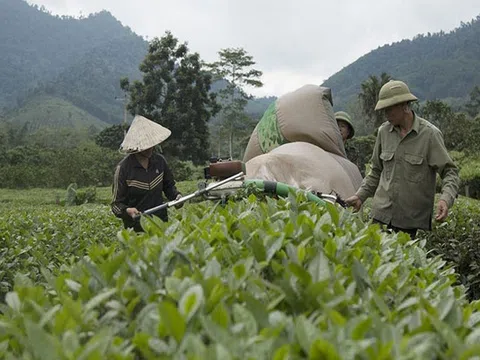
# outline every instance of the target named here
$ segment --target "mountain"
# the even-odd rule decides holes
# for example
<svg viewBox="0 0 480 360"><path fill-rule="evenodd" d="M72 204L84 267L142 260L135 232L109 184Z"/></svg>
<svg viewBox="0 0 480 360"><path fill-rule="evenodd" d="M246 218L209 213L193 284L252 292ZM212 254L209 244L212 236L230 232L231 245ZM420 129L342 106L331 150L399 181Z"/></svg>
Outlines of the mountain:
<svg viewBox="0 0 480 360"><path fill-rule="evenodd" d="M100 128L104 124L119 124L123 119L123 94L118 83L123 76L132 80L141 78L139 67L148 51L148 42L123 25L108 12L104 11L81 18L52 15L42 8L30 5L22 0L0 0L0 119L23 121L17 114L29 114L33 112L32 103L40 109L37 116L28 115L29 122L41 125L51 123L47 110L53 103L72 108L55 120L58 127L61 120L66 120L64 126L72 126L67 114L89 114L80 116L89 126L94 123ZM371 76L385 72L408 83L415 94L421 99L449 99L453 101L466 98L475 85L480 83L480 16L448 33L441 32L433 34L419 35L412 39L382 46L361 57L326 80L322 85L332 88L335 109L350 105L360 91L360 84ZM259 119L274 97L266 97L249 101L246 110L252 117ZM223 85L214 83L212 88ZM39 103L43 98L45 105Z"/></svg>
<svg viewBox="0 0 480 360"><path fill-rule="evenodd" d="M336 108L340 108L355 99L360 90L360 85L371 75L379 75L384 71L394 78L404 80L413 92L421 99L429 99L464 98L471 92L475 85L480 85L480 15L473 20L464 24L448 33L442 31L434 34L418 35L411 40L405 40L380 47L361 57L326 80L322 85L332 88Z"/></svg>
<svg viewBox="0 0 480 360"><path fill-rule="evenodd" d="M39 114L46 114L45 108L51 108L52 104L68 104L78 110L67 111L76 114L80 111L87 112L90 118L87 122L101 124L117 124L123 120L123 94L118 83L123 76L133 80L142 78L138 67L148 52L148 42L123 25L105 10L79 19L66 16L54 16L41 7L30 5L22 0L0 0L0 118L19 120L19 113L32 121L31 112L33 103L43 108L34 118L35 127L53 123L49 117L43 118ZM259 117L268 106L269 98L250 101L246 109L252 116ZM65 120L64 126L72 125L66 116L61 115L56 120L56 126L61 126L57 121ZM213 84L212 89L223 86L221 81L217 84ZM42 98L49 103L42 106L39 102ZM88 119L82 115L80 119Z"/></svg>
<svg viewBox="0 0 480 360"><path fill-rule="evenodd" d="M122 94L119 84L120 78L126 76L132 79L141 77L138 68L147 51L148 43L142 38L123 25L108 12L104 11L79 19L62 16L54 16L36 6L32 6L22 0L0 0L0 108L10 109L23 106L25 102L32 94L43 93L62 98L89 112L93 116L102 121L114 123L123 117L123 104L114 99Z"/></svg>

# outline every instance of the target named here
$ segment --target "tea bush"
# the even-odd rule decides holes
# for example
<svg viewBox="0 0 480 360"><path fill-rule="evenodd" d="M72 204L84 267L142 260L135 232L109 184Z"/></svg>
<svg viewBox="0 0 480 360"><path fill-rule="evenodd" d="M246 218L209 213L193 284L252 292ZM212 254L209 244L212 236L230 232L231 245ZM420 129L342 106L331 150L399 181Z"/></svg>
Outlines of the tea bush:
<svg viewBox="0 0 480 360"><path fill-rule="evenodd" d="M330 205L320 206L306 201L302 194L292 194L286 199L259 201L254 195L222 206L207 202L186 205L182 210L173 210L170 223L164 223L158 219L142 218L145 234L122 229L113 237L111 217L90 215L89 220L75 225L75 215L57 225L52 213L37 223L39 231L30 240L31 246L54 234L64 240L45 250L49 257L34 266L39 272L29 271L29 263L18 265L13 290L6 294L5 303L0 305L0 355L7 359L303 359L467 359L480 355L480 302L467 302L464 287L454 285L457 279L454 269L439 257L427 256L426 240L411 241L407 234L381 234L377 225L366 226L358 216ZM18 223L8 231L16 233L17 226L28 230L18 235L27 239L34 226L29 214L25 212L26 224ZM18 251L26 246L7 233L9 252ZM70 239L67 224L87 233ZM67 257L67 246L79 250L76 259ZM43 256L42 246L38 246L34 258Z"/></svg>
<svg viewBox="0 0 480 360"><path fill-rule="evenodd" d="M67 188L65 201L65 205L68 206L79 205L87 203L92 203L96 201L96 188L94 187L86 188L88 189L79 190L76 183L71 183Z"/></svg>
<svg viewBox="0 0 480 360"><path fill-rule="evenodd" d="M460 165L460 169L459 174L462 184L461 190L463 194L473 198L480 199L480 159L472 159L467 162Z"/></svg>
<svg viewBox="0 0 480 360"><path fill-rule="evenodd" d="M204 178L203 166L196 165L191 161L182 161L175 158L168 158L167 160L176 181L199 180Z"/></svg>
<svg viewBox="0 0 480 360"><path fill-rule="evenodd" d="M432 255L441 255L443 259L447 260L454 265L459 276L459 281L467 287L468 291L468 295L470 299L480 299L480 202L463 197L459 197L456 201L454 206L449 212L449 216L446 222L440 224L434 222L432 231L423 234L427 241L427 247L431 252Z"/></svg>
<svg viewBox="0 0 480 360"><path fill-rule="evenodd" d="M42 267L55 273L61 269L73 264L87 254L92 245L102 244L114 246L115 242L115 234L121 222L111 218L109 209L104 206L95 206L85 205L73 208L66 208L53 205L35 206L21 205L3 209L0 218L0 298L3 299L6 293L12 289L13 281L16 276L23 274L35 283L41 283L45 280L41 274Z"/></svg>

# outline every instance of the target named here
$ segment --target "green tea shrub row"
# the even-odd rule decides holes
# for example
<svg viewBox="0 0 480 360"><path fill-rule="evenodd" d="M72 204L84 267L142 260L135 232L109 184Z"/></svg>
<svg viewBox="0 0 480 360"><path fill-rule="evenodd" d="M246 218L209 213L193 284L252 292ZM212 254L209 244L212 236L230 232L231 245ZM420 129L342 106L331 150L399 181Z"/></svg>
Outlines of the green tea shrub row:
<svg viewBox="0 0 480 360"><path fill-rule="evenodd" d="M0 296L2 300L7 292L11 291L15 276L23 274L35 283L41 283L45 280L41 274L41 268L46 269L54 273L75 263L86 255L91 246L101 244L115 246L115 234L119 227L119 221L113 218L105 206L84 206L69 208L51 205L49 206L16 206L3 209L0 215Z"/></svg>
<svg viewBox="0 0 480 360"><path fill-rule="evenodd" d="M378 226L366 226L357 216L329 205L323 207L307 202L301 194L284 199L259 201L254 195L222 206L206 202L186 206L179 211L173 211L170 224L144 218L145 234L136 234L125 229L108 242L94 234L86 255L76 262L68 262L62 254L58 261L69 265L55 272L46 262L38 277L16 275L14 290L8 293L0 310L0 355L5 358L48 359L328 359L470 359L480 354L480 302L467 302L464 287L454 285L457 279L454 270L439 257L428 257L424 240L411 241L407 235L380 233ZM88 225L102 231L93 216Z"/></svg>

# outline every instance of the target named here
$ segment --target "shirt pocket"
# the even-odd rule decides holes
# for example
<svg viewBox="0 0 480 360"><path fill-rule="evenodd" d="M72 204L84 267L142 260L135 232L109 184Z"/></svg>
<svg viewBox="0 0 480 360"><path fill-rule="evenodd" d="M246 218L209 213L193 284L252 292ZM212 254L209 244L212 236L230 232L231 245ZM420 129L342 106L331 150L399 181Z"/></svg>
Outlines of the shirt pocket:
<svg viewBox="0 0 480 360"><path fill-rule="evenodd" d="M422 182L425 178L425 174L423 166L424 161L424 157L420 155L405 153L405 176L406 180L410 182L417 183Z"/></svg>
<svg viewBox="0 0 480 360"><path fill-rule="evenodd" d="M389 152L385 151L380 154L380 158L382 161L383 169L383 173L386 180L390 180L390 179L392 175L394 163L393 159L394 157L394 152Z"/></svg>

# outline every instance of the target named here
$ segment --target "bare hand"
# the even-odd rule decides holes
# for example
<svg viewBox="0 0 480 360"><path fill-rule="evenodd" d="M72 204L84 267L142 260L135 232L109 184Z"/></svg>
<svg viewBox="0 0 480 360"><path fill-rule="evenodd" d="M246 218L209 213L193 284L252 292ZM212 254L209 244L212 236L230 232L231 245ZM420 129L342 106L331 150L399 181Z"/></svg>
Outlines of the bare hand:
<svg viewBox="0 0 480 360"><path fill-rule="evenodd" d="M435 220L439 222L442 222L447 218L448 214L448 207L447 203L443 200L439 200L438 204L437 205L437 209L436 213Z"/></svg>
<svg viewBox="0 0 480 360"><path fill-rule="evenodd" d="M362 205L362 201L357 195L353 195L345 200L346 204L353 207L355 211L355 212L359 211Z"/></svg>
<svg viewBox="0 0 480 360"><path fill-rule="evenodd" d="M175 205L175 208L179 209L183 207L183 203L182 203ZM179 193L176 198L175 200L180 200L178 199L182 198L182 195Z"/></svg>
<svg viewBox="0 0 480 360"><path fill-rule="evenodd" d="M132 218L134 218L136 216L142 214L135 208L127 208L126 211L128 215Z"/></svg>

